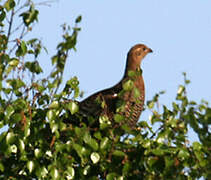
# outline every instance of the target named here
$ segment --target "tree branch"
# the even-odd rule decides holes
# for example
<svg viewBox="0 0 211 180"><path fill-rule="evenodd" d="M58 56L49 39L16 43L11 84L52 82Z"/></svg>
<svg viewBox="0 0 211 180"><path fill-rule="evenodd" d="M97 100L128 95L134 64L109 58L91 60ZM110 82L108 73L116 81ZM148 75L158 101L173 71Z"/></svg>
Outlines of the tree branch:
<svg viewBox="0 0 211 180"><path fill-rule="evenodd" d="M9 26L7 36L7 44L9 41L9 37L10 39L11 32L13 21L14 13L14 9L12 9L11 16L9 22Z"/></svg>

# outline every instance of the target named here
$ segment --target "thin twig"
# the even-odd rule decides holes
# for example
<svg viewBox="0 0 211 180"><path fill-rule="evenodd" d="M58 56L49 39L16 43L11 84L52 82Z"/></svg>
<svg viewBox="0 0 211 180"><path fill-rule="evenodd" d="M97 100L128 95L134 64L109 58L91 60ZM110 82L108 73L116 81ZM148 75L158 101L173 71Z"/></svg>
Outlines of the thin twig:
<svg viewBox="0 0 211 180"><path fill-rule="evenodd" d="M21 10L26 7L30 5L27 3L26 3L24 4L18 8L15 12L16 15L20 10Z"/></svg>
<svg viewBox="0 0 211 180"><path fill-rule="evenodd" d="M21 0L18 0L17 5L19 5Z"/></svg>
<svg viewBox="0 0 211 180"><path fill-rule="evenodd" d="M49 1L51 0L42 2L36 3L33 4L36 6L42 6L40 5L45 6L51 7L49 6L51 5L47 3L50 3L55 2L53 0ZM19 7L15 12L15 15L17 13L26 7L30 6L32 3L32 1L30 5L30 3L26 3Z"/></svg>
<svg viewBox="0 0 211 180"><path fill-rule="evenodd" d="M9 26L7 36L7 44L9 41L9 37L10 39L12 25L13 21L14 13L14 9L12 9L11 16L9 22ZM4 51L5 51L5 50L4 49Z"/></svg>
<svg viewBox="0 0 211 180"><path fill-rule="evenodd" d="M151 136L150 139L152 139L163 127L163 125L157 129Z"/></svg>
<svg viewBox="0 0 211 180"><path fill-rule="evenodd" d="M54 94L56 94L62 82L63 75L64 71L64 68L62 72L61 71L60 77L57 78L60 78L59 83L55 91L54 90ZM65 64L66 62L68 57L68 53L69 51L68 49L65 53Z"/></svg>
<svg viewBox="0 0 211 180"><path fill-rule="evenodd" d="M16 43L10 50L8 54L11 55L11 54L17 45Z"/></svg>
<svg viewBox="0 0 211 180"><path fill-rule="evenodd" d="M51 0L42 2L36 3L33 4L37 6L38 6L42 5L50 7L51 5L49 4L57 1L54 0Z"/></svg>
<svg viewBox="0 0 211 180"><path fill-rule="evenodd" d="M18 40L22 40L24 36L26 36L29 31L27 30L26 32L25 29L26 29L25 26L24 26L21 33L20 38L19 36ZM10 55L16 47L17 45L17 43L10 49L10 50L8 54ZM17 41L17 38L16 40L12 40L14 41L18 42Z"/></svg>
<svg viewBox="0 0 211 180"><path fill-rule="evenodd" d="M11 34L12 34L20 29L22 25L23 27L24 23L23 22L17 26L12 32L11 30Z"/></svg>

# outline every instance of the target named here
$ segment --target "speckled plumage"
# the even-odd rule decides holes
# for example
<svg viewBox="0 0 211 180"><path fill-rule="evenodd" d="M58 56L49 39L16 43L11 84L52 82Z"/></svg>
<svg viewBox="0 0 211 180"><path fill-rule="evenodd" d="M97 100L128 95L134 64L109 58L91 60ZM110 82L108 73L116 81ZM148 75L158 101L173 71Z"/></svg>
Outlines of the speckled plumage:
<svg viewBox="0 0 211 180"><path fill-rule="evenodd" d="M113 115L117 113L125 117L124 123L128 123L129 127L134 127L138 120L143 109L145 94L144 82L142 74L140 67L142 60L148 53L152 52L152 50L146 46L142 44L137 44L131 48L127 55L127 59L125 71L124 75L120 82L110 88L95 93L79 103L80 112L82 112L85 116L89 116L98 117L101 115L107 115L111 120L113 117ZM124 85L129 81L133 82L133 87L129 88L129 90L125 90ZM118 108L118 104L121 102L122 107L120 111ZM139 91L138 96L135 92ZM131 72L134 72L133 75L131 75Z"/></svg>

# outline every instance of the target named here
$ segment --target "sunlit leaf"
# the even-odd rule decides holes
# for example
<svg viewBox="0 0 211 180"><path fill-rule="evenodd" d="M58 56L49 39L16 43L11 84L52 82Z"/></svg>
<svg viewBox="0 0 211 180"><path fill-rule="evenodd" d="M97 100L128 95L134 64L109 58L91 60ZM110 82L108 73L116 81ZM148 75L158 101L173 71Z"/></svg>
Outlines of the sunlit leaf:
<svg viewBox="0 0 211 180"><path fill-rule="evenodd" d="M100 159L100 155L96 152L93 152L90 157L91 157L91 159L94 164L98 163Z"/></svg>
<svg viewBox="0 0 211 180"><path fill-rule="evenodd" d="M125 82L124 81L123 88L125 91L129 91L133 89L134 88L134 84L132 80L129 80Z"/></svg>
<svg viewBox="0 0 211 180"><path fill-rule="evenodd" d="M101 142L100 145L101 150L102 149L106 149L108 147L109 143L109 138L108 137L104 137Z"/></svg>
<svg viewBox="0 0 211 180"><path fill-rule="evenodd" d="M76 114L74 113L78 112L79 108L76 102L72 101L68 104L69 111L70 109L71 114Z"/></svg>
<svg viewBox="0 0 211 180"><path fill-rule="evenodd" d="M27 164L27 169L28 169L31 174L33 170L34 170L35 166L35 165L33 161L28 161Z"/></svg>
<svg viewBox="0 0 211 180"><path fill-rule="evenodd" d="M49 108L58 108L59 106L59 102L58 101L54 101L50 104Z"/></svg>
<svg viewBox="0 0 211 180"><path fill-rule="evenodd" d="M58 169L54 168L53 167L50 173L53 180L54 178L55 180L59 179L60 175Z"/></svg>
<svg viewBox="0 0 211 180"><path fill-rule="evenodd" d="M15 58L13 58L9 63L10 66L15 67L19 64L19 60Z"/></svg>
<svg viewBox="0 0 211 180"><path fill-rule="evenodd" d="M125 153L119 150L115 150L113 153L114 156L125 156Z"/></svg>
<svg viewBox="0 0 211 180"><path fill-rule="evenodd" d="M13 132L9 132L6 136L6 143L8 144L12 144L15 140L15 134Z"/></svg>
<svg viewBox="0 0 211 180"><path fill-rule="evenodd" d="M14 8L16 4L14 0L7 0L4 5L4 7L5 7L7 11L9 11Z"/></svg>
<svg viewBox="0 0 211 180"><path fill-rule="evenodd" d="M4 172L4 168L5 169L3 164L0 162L0 171L3 172Z"/></svg>
<svg viewBox="0 0 211 180"><path fill-rule="evenodd" d="M27 52L27 47L25 42L23 41L22 40L20 45L19 45L17 50L16 51L16 56L20 57L18 56L24 56Z"/></svg>
<svg viewBox="0 0 211 180"><path fill-rule="evenodd" d="M68 167L67 170L66 174L66 178L69 180L73 179L75 175L75 171L73 167Z"/></svg>
<svg viewBox="0 0 211 180"><path fill-rule="evenodd" d="M23 140L20 139L19 142L19 148L21 152L24 152L25 148L25 144Z"/></svg>

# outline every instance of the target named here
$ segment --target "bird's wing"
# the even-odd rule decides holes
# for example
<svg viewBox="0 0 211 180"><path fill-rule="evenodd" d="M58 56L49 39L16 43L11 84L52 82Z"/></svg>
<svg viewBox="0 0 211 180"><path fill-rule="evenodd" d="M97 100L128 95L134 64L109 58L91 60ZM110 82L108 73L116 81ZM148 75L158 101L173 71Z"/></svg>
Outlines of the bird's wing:
<svg viewBox="0 0 211 180"><path fill-rule="evenodd" d="M84 100L79 103L79 107L81 112L85 115L98 116L104 111L111 112L111 111L114 112L115 104L118 98L118 94L117 85L111 88L100 91L90 96Z"/></svg>

